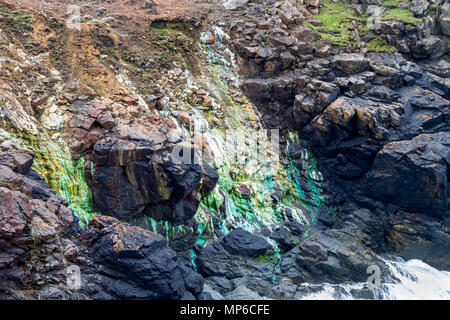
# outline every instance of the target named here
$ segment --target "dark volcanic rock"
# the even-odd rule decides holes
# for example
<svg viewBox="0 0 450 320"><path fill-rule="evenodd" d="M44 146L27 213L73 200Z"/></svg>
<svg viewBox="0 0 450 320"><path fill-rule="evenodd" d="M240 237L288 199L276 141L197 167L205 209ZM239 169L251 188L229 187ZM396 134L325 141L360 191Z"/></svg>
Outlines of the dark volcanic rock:
<svg viewBox="0 0 450 320"><path fill-rule="evenodd" d="M72 230L73 222L78 223L71 210L67 208L67 202L56 195L44 181L40 180L39 176L32 171L26 176L22 174L30 170L16 163L22 163L29 167L30 155L13 149L0 151L0 159L25 159L26 161L13 161L9 163L15 171L0 163L0 298L27 299L32 298L32 293L25 293L24 289L38 288L45 284L44 274L53 277L61 277L56 269L63 267L62 246L69 243L63 238ZM63 289L65 293L60 297L67 297L67 290ZM45 265L52 261L52 267ZM59 236L61 241L57 242Z"/></svg>
<svg viewBox="0 0 450 320"><path fill-rule="evenodd" d="M420 256L423 261L440 270L450 270L450 220L447 216L438 220L435 216L427 215L421 213L417 214L399 209L389 222L393 226L389 230L386 239L387 250L393 254L398 255L406 259L416 259Z"/></svg>
<svg viewBox="0 0 450 320"><path fill-rule="evenodd" d="M32 170L26 175L19 173L24 169L12 163L16 171L0 163L0 298L33 299L177 299L187 295L196 296L203 290L203 280L201 276L183 264L174 251L168 247L164 238L138 227L133 227L112 217L97 216L91 220L89 226L83 231L77 226L78 220L67 206L67 201L57 197L47 184ZM79 287L67 287L68 268L81 270ZM29 155L12 149L0 152L0 159L29 159Z"/></svg>
<svg viewBox="0 0 450 320"><path fill-rule="evenodd" d="M349 54L345 53L334 56L332 61L335 68L347 74L354 74L369 70L370 70L370 64L369 60L360 54L348 53Z"/></svg>
<svg viewBox="0 0 450 320"><path fill-rule="evenodd" d="M264 255L271 249L271 245L267 241L262 238L252 234L245 230L241 228L237 228L227 236L223 238L223 246L226 251L232 254L245 256Z"/></svg>
<svg viewBox="0 0 450 320"><path fill-rule="evenodd" d="M199 273L205 276L216 276L225 277L230 279L244 277L244 276L253 277L259 277L267 280L271 278L271 271L275 263L271 246L267 241L240 228L238 228L223 238L209 244L199 250L196 261Z"/></svg>
<svg viewBox="0 0 450 320"><path fill-rule="evenodd" d="M329 231L321 232L305 240L300 244L284 255L276 272L276 276L280 278L290 278L296 285L305 282L321 283L325 282L332 283L342 283L346 281L361 281L363 282L367 280L367 268L371 265L376 264L382 266L382 263L371 250L368 250L344 232Z"/></svg>
<svg viewBox="0 0 450 320"><path fill-rule="evenodd" d="M200 188L204 196L213 190L218 179L217 175L211 167L203 166L195 163L192 158L191 163L175 163L171 153L173 146L161 135L147 136L127 128L129 139L106 138L96 143L92 157L96 166L93 176L89 177L95 206L99 211L126 221L136 218L147 216L160 220L165 220L176 223L190 224L192 219L198 208L200 202L197 193ZM183 153L194 149L183 149Z"/></svg>
<svg viewBox="0 0 450 320"><path fill-rule="evenodd" d="M92 219L84 235L87 240L89 250L95 263L106 266L114 272L121 274L122 280L107 279L105 285L116 296L122 299L179 299L188 291L195 295L202 291L203 283L201 276L184 266L178 259L175 252L167 246L165 238L143 229L125 224L111 217L99 216Z"/></svg>
<svg viewBox="0 0 450 320"><path fill-rule="evenodd" d="M291 232L288 228L280 227L275 230L270 236L270 238L276 242L280 249L284 252L288 251L294 247L294 244L295 240L294 240Z"/></svg>
<svg viewBox="0 0 450 320"><path fill-rule="evenodd" d="M301 138L313 152L318 168L324 177L323 188L328 206L337 204L342 211L337 215L320 214L328 209L316 210L318 223L294 235L295 228L288 230L280 228L268 236L277 243L284 253L280 265L280 276L301 281L327 281L336 282L358 279L365 280L367 263L375 259L364 250L373 250L378 253L396 253L408 258L423 258L432 265L447 268L448 230L448 145L450 84L446 78L448 65L445 59L436 59L449 51L449 41L445 37L433 35L433 20L426 15L430 12L426 2L416 1L409 7L423 21L414 26L400 21L377 21L372 31L398 49L397 53L367 52L362 46L341 48L324 44L316 45L312 39L303 40L303 34L317 34L305 26L282 25L275 38L286 42L268 43L273 47L260 50L267 53L266 58L278 60L288 44L289 34L301 39L287 49L296 59L295 63L288 62L293 70L289 72L273 69L270 74L263 70L263 59L247 54L241 61L243 70L247 70L247 64L253 66L250 79L243 79L243 88L248 97L253 100L263 116L263 121L267 128L276 127L299 132ZM301 170L300 152L289 142L288 152L291 160ZM248 47L265 47L263 39L248 39ZM356 255L340 254L347 243L354 245ZM317 246L302 235L327 232L315 239ZM360 14L364 14L365 5L354 5ZM320 28L320 22L312 18L307 21ZM300 186L308 193L308 188L301 177ZM284 83L284 88L275 90L276 83ZM289 259L289 252L296 251L295 258ZM413 59L433 59L421 61L419 65ZM304 47L301 41L311 45ZM355 234L351 238L344 234Z"/></svg>
<svg viewBox="0 0 450 320"><path fill-rule="evenodd" d="M394 142L388 144L377 154L371 171L368 177L369 191L371 195L381 201L394 203L404 208L418 212L440 216L448 214L448 168L450 161L450 133L446 132L420 135L411 140Z"/></svg>

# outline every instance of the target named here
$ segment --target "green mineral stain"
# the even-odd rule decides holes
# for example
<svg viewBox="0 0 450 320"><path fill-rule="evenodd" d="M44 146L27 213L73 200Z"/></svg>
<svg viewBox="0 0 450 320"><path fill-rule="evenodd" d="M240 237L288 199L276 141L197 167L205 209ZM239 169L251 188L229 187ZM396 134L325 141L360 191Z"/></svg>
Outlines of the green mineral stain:
<svg viewBox="0 0 450 320"><path fill-rule="evenodd" d="M69 207L80 220L80 224L82 227L86 226L91 217L95 215L92 211L92 199L91 192L87 184L85 177L85 159L82 157L77 160L73 160L70 152L66 146L62 146L51 141L46 141L41 137L33 147L35 156L34 167L47 182L54 191L60 196L66 199L69 203Z"/></svg>
<svg viewBox="0 0 450 320"><path fill-rule="evenodd" d="M304 155L309 159L304 159L309 165L306 173L302 174L290 158L289 166L285 168L279 163L273 168L267 160L267 154L261 158L247 159L243 162L236 161L230 153L224 151L220 160L211 164L216 170L219 176L218 183L210 195L201 199L200 209L194 217L199 224L198 233L200 234L197 245L214 239L214 226L219 227L225 234L237 227L241 227L251 232L259 231L263 225L272 228L288 218L283 214L282 207L290 207L293 211L294 219L303 224L309 223L301 211L291 203L299 202L309 209L315 206L320 206L324 204L320 180L321 176L317 169L315 161L310 154ZM229 67L218 64L212 59L207 68L210 79L210 89L219 97L223 112L222 125L207 129L204 134L208 136L223 149L226 144L227 132L225 128L251 136L262 131L260 115L244 97L242 103L236 103L232 97L237 92L230 84L233 77L233 71ZM270 196L278 185L284 195L283 199L276 206ZM306 192L301 188L300 181L306 176L310 196L313 200L312 204L306 203ZM216 114L215 110L203 111L203 117L209 120ZM241 185L249 189L249 194L244 197L238 189ZM204 51L215 50L210 45L203 45ZM293 132L293 139L299 140ZM274 251L281 258L279 250Z"/></svg>
<svg viewBox="0 0 450 320"><path fill-rule="evenodd" d="M91 193L85 178L85 162L84 158L73 160L69 149L60 138L51 138L45 132L41 132L36 136L22 132L11 133L1 130L0 135L13 143L16 148L33 153L34 157L33 167L45 180L56 193L59 196L66 199L69 203L69 207L79 219L80 226L86 226L90 218L96 214L92 212L91 200L92 201Z"/></svg>
<svg viewBox="0 0 450 320"><path fill-rule="evenodd" d="M189 251L189 253L191 257L191 267L192 267L194 271L198 271L197 268L197 266L195 262L196 258L196 254L194 249L192 247Z"/></svg>
<svg viewBox="0 0 450 320"><path fill-rule="evenodd" d="M302 191L298 182L301 176L291 177L288 170L279 163L276 167L271 167L266 155L262 158L252 157L241 163L234 159L232 154L224 152L221 160L211 164L216 170L219 176L217 185L210 195L201 199L201 206L195 218L199 225L198 231L200 235L198 243L214 239L214 225L219 227L225 234L237 227L241 227L251 232L259 231L262 226L272 228L288 218L281 214L280 208L287 205L291 208L290 201L300 201ZM210 86L220 99L224 116L222 120L223 125L210 129L204 134L210 136L221 148L225 148L228 132L225 128L243 133L246 137L251 137L255 132L260 133L262 129L259 115L247 100L243 99L243 103L237 103L232 99L232 94L237 92L231 87L229 79L233 77L232 70L228 67L210 62L208 68L211 79ZM285 195L284 199L277 206L272 202L271 194L278 185ZM239 186L244 186L250 190L248 196L244 197L238 189ZM213 110L203 112L205 118L209 120L217 113ZM305 218L300 210L294 216L301 223L305 223ZM209 46L204 46L204 50L214 50ZM315 188L316 192L320 192L319 188Z"/></svg>
<svg viewBox="0 0 450 320"><path fill-rule="evenodd" d="M226 148L230 132L238 141L240 133L245 138L252 137L256 134L263 136L268 141L267 134L262 126L261 116L256 108L247 100L242 92L233 83L238 78L232 67L218 63L222 59L215 57L217 53L223 52L223 48L217 48L213 45L201 45L207 61L203 81L208 92L214 92L215 100L220 106L220 110L206 109L187 98L187 105L179 105L177 110L166 110L161 114L179 123L186 133L193 133L192 121L184 125L179 117L178 112L188 113L193 120L210 124L201 128L202 133L214 155L209 164L215 169L219 176L217 185L208 196L202 196L202 189L198 193L200 206L194 218L198 225L196 245L204 245L216 239L216 227L226 234L239 226L252 233L259 231L264 227L272 229L288 218L284 209L288 207L292 210L292 218L302 224L309 224L301 209L293 203L301 203L308 209L324 204L320 176L315 161L309 152L304 152L302 161L308 164L307 169L302 171L295 167L295 163L290 158L286 167L279 161L269 161L272 155L269 151L271 144L267 141L268 148L254 152L239 160ZM274 241L267 239L273 246L274 275L281 259L281 253ZM284 196L276 205L273 201L271 195L275 190L280 190ZM311 204L307 202L307 193L302 188L300 183L302 179L306 179ZM196 254L193 247L189 251L192 260L191 265L195 269ZM239 187L244 187L249 190L243 194L239 191ZM299 143L301 142L293 132L292 139ZM240 97L238 104L235 100L236 96Z"/></svg>

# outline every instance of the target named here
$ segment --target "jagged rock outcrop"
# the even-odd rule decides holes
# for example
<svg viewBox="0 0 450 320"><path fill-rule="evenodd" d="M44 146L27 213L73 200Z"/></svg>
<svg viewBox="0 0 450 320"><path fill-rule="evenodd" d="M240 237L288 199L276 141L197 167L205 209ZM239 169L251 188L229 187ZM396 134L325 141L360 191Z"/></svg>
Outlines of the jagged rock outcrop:
<svg viewBox="0 0 450 320"><path fill-rule="evenodd" d="M236 1L129 1L105 3L105 7L82 6L82 27L73 31L60 17L66 14L60 1L50 0L40 7L40 2L26 1L30 12L23 12L18 4L8 4L0 20L0 67L0 139L3 143L0 158L0 298L37 299L299 299L308 291L303 284L358 282L367 280L367 267L384 265L378 255L391 254L420 259L446 271L450 268L449 162L449 75L448 2L419 0L387 4L380 0L358 1ZM224 148L225 130L251 133L280 129L281 157L274 174L248 158L237 166ZM81 288L73 289L66 283L69 266L81 271ZM206 160L200 163L194 161L201 152ZM364 288L357 294L374 298ZM189 140L189 135L200 132L205 135ZM271 155L264 153L258 157L267 160ZM338 22L330 26L328 18Z"/></svg>
<svg viewBox="0 0 450 320"><path fill-rule="evenodd" d="M448 195L447 182L450 151L449 147L450 135L447 131L434 134L422 134L411 140L394 142L387 144L377 154L368 178L369 193L381 201L394 203L404 208L429 215L446 216L448 212Z"/></svg>
<svg viewBox="0 0 450 320"><path fill-rule="evenodd" d="M238 228L231 232L230 234L200 250L196 258L198 271L205 276L216 276L225 277L229 279L247 277L258 277L270 282L272 275L273 265L276 259L273 255L274 253L271 245L265 240L259 236L253 235L244 229Z"/></svg>
<svg viewBox="0 0 450 320"><path fill-rule="evenodd" d="M91 99L83 100L77 99L69 107L74 113L68 123L68 138L71 149L77 155L84 155L93 163L88 171L88 180L92 191L95 210L129 221L146 216L159 220L165 220L180 224L189 225L199 206L197 192L201 187L205 196L214 188L217 178L214 170L207 166L199 164L195 157L198 147L189 146L184 134L173 121L153 115L141 118L140 123L135 125L129 124L135 117L131 107L138 109L143 108L136 98L120 95L116 97L121 103L110 101L97 102ZM203 186L203 180L208 180L209 186ZM127 113L119 119L121 112ZM191 152L191 156L182 154Z"/></svg>
<svg viewBox="0 0 450 320"><path fill-rule="evenodd" d="M196 194L200 187L203 174L202 167L198 164L175 164L172 159L170 149L167 145L168 141L161 136L162 140L157 141L157 136L138 137L139 133L129 129L125 129L129 134L135 134L137 138L133 141L109 138L100 141L94 146L95 172L92 178L92 188L94 195L94 202L102 212L108 212L122 219L130 219L144 215L152 217L159 220L163 219L178 222L188 222L196 212L199 204L199 200ZM127 197L128 193L134 196Z"/></svg>
<svg viewBox="0 0 450 320"><path fill-rule="evenodd" d="M276 272L277 277L291 279L292 283L296 284L316 282L323 283L343 283L347 281L353 281L364 282L367 278L367 268L371 265L382 265L374 253L364 247L356 242L348 234L332 231L324 231L307 239L284 255Z"/></svg>
<svg viewBox="0 0 450 320"><path fill-rule="evenodd" d="M162 237L146 230L125 224L113 218L104 216L99 216L92 219L89 226L82 234L92 261L96 265L103 266L102 274L115 274L113 278L100 276L93 284L87 284L89 290L99 290L94 297L99 298L106 294L119 299L179 299L188 291L195 296L202 292L203 286L203 280L201 276L182 264L174 251L167 246L166 240ZM92 277L97 279L98 275L88 275L85 281L90 282Z"/></svg>
<svg viewBox="0 0 450 320"><path fill-rule="evenodd" d="M344 278L365 278L364 267L372 258L364 254L358 258L335 254L344 245L339 242L343 234L358 233L358 240L344 239L345 243L361 243L356 252L363 252L369 248L377 252L402 254L409 258L415 255L440 268L448 268L447 258L448 240L448 167L446 139L448 130L449 86L446 75L448 62L441 57L448 52L449 39L434 31L432 19L425 16L431 9L428 1L416 1L398 11L380 7L381 3L363 3L352 1L352 9L362 14L366 11L383 18L377 20L368 28L397 48L400 53L372 52L352 46L344 49L328 45L302 46L299 42L312 42L308 32L298 33L295 41L289 37L297 30L273 17L271 21L278 25L265 33L269 40L275 33L282 41L264 43L257 28L231 28L235 36L236 49L242 58L241 70L247 76L242 85L246 93L258 106L262 113L266 126L298 130L313 149L324 177L329 203L342 206L342 212L333 219L324 219L324 230L331 228L331 233L320 231L315 241L296 238L302 244L284 247L290 252L284 254L278 270L293 270L288 278L292 279L297 273L300 282L319 278L319 274L328 275L333 268ZM394 12L410 13L418 19L415 25L394 17L386 18ZM295 60L283 65L281 52L288 50ZM320 253L315 258L307 251L309 245ZM313 21L310 16L305 19L313 26L322 26L321 22ZM325 31L308 25L310 33ZM407 58L422 59L419 64L400 55L405 53ZM278 236L278 241L289 238L289 232L284 236ZM322 247L312 245L319 243L324 238ZM435 228L439 223L443 224L443 229ZM329 278L329 282L345 280ZM306 48L301 52L294 48ZM248 34L256 35L249 39Z"/></svg>
<svg viewBox="0 0 450 320"><path fill-rule="evenodd" d="M194 297L201 293L203 288L203 280L201 276L183 264L174 251L168 247L164 238L149 231L129 225L111 217L101 216L94 217L86 229L81 230L78 225L78 220L67 206L67 201L58 197L34 170L30 169L32 162L32 156L8 147L0 152L0 271L0 299L179 299L189 291ZM74 266L80 270L79 287L70 287L68 280L70 276L67 271Z"/></svg>
<svg viewBox="0 0 450 320"><path fill-rule="evenodd" d="M38 285L51 278L50 274L55 268L64 268L61 243L57 243L59 237L63 238L78 221L73 216L72 211L67 208L67 201L58 197L35 171L31 169L32 159L30 155L18 151L9 147L6 149L2 147L0 154L1 161L0 168L0 266L1 273L0 278L0 297L17 299L28 298L22 291ZM49 272L48 279L43 278L42 272Z"/></svg>

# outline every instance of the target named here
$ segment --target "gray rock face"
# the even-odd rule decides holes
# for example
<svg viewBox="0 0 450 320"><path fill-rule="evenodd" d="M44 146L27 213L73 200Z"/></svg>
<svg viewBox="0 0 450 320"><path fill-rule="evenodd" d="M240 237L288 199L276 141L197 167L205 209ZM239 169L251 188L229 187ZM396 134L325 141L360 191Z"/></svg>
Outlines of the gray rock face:
<svg viewBox="0 0 450 320"><path fill-rule="evenodd" d="M233 10L246 5L249 1L247 0L225 0L223 4L225 8L229 10Z"/></svg>
<svg viewBox="0 0 450 320"><path fill-rule="evenodd" d="M411 49L413 53L416 58L421 59L429 58L431 59L439 57L446 53L449 49L450 42L448 40L444 39L435 36L431 36L417 42Z"/></svg>
<svg viewBox="0 0 450 320"><path fill-rule="evenodd" d="M356 244L345 232L341 233L338 231L321 232L305 240L299 245L284 255L275 274L280 278L288 278L292 280L294 284L300 284L304 282L316 282L341 283L349 280L354 281L365 281L367 278L367 266L374 264L383 264L376 257L374 253L365 249L364 246Z"/></svg>
<svg viewBox="0 0 450 320"><path fill-rule="evenodd" d="M448 203L447 176L450 157L450 133L444 132L428 135L420 135L411 140L394 142L388 144L377 154L372 170L369 175L370 193L382 201L395 203L407 209L428 214L432 214L440 216L447 215Z"/></svg>
<svg viewBox="0 0 450 320"><path fill-rule="evenodd" d="M443 78L450 78L450 63L446 60L442 58L440 59L436 59L431 61L427 61L422 65L424 69L433 74Z"/></svg>
<svg viewBox="0 0 450 320"><path fill-rule="evenodd" d="M351 54L343 53L345 54L340 54L334 57L332 61L335 68L342 71L347 74L354 74L370 70L370 64L368 60L363 55L359 54Z"/></svg>
<svg viewBox="0 0 450 320"><path fill-rule="evenodd" d="M416 16L421 16L425 13L429 6L429 2L424 0L412 0L410 6L410 11Z"/></svg>
<svg viewBox="0 0 450 320"><path fill-rule="evenodd" d="M262 298L258 293L253 291L249 289L244 286L239 286L225 297L229 300L261 300Z"/></svg>
<svg viewBox="0 0 450 320"><path fill-rule="evenodd" d="M438 18L441 30L444 35L450 36L450 2L446 2L441 6L440 10L440 14Z"/></svg>
<svg viewBox="0 0 450 320"><path fill-rule="evenodd" d="M391 20L383 21L376 20L373 24L373 28L376 33L381 34L388 35L392 35L396 36L404 34L405 23L400 21Z"/></svg>
<svg viewBox="0 0 450 320"><path fill-rule="evenodd" d="M293 24L300 21L301 20L301 16L299 11L298 11L296 7L289 2L285 2L279 7L280 13L280 17L283 22L288 25Z"/></svg>
<svg viewBox="0 0 450 320"><path fill-rule="evenodd" d="M174 164L170 151L172 147L164 137L159 140L158 135L152 136L138 135L128 139L106 138L96 143L93 152L93 156L96 167L94 174L90 179L94 203L98 210L127 221L147 215L159 220L163 219L175 222L189 223L196 212L199 204L199 199L196 192L202 183L202 177L205 184L204 193L206 194L212 190L217 182L218 177L213 169L200 166L192 161L192 164ZM134 132L129 130L130 135Z"/></svg>
<svg viewBox="0 0 450 320"><path fill-rule="evenodd" d="M335 84L325 82L313 79L308 79L309 83L305 87L302 94L296 95L295 98L293 108L293 113L296 123L301 126L308 124L315 116L319 114L330 104L337 98L341 91Z"/></svg>
<svg viewBox="0 0 450 320"><path fill-rule="evenodd" d="M203 287L203 291L202 292L199 296L199 300L224 300L224 297L218 292L212 288L207 284L206 283Z"/></svg>
<svg viewBox="0 0 450 320"><path fill-rule="evenodd" d="M293 99L293 89L294 83L292 78L288 77L282 77L278 78L263 79L259 78L255 79L250 79L246 80L243 84L243 88L249 96L261 102L265 101L282 100L289 101Z"/></svg>
<svg viewBox="0 0 450 320"><path fill-rule="evenodd" d="M196 262L199 273L205 276L216 276L225 277L231 279L245 276L262 278L268 281L271 277L273 267L277 260L272 256L274 252L269 252L272 248L270 244L262 238L252 234L240 228L238 228L225 237L214 242L199 250Z"/></svg>
<svg viewBox="0 0 450 320"><path fill-rule="evenodd" d="M183 265L173 250L168 247L164 238L141 228L132 227L111 217L97 216L92 219L88 228L83 235L87 239L88 249L94 262L109 268L111 272L122 274L122 279L118 280L106 279L103 285L109 292L122 299L179 299L188 291L195 295L200 294L203 288L203 280L201 276Z"/></svg>
<svg viewBox="0 0 450 320"><path fill-rule="evenodd" d="M323 112L321 116L315 118L305 129L306 132L314 132L318 143L324 147L331 142L329 138L334 139L338 139L337 135L332 136L333 127L338 126L342 128L347 132L356 132L367 137L379 140L385 140L388 136L388 129L399 125L400 118L398 112L401 112L399 106L391 104L383 104L369 101L358 98L341 97L327 107ZM323 139L318 138L322 135ZM345 136L345 132L341 132Z"/></svg>

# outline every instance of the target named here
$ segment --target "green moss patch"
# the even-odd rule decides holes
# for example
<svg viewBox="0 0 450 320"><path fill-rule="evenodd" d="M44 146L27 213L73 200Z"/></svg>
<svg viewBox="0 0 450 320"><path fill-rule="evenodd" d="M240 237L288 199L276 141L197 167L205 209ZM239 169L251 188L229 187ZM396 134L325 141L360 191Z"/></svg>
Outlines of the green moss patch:
<svg viewBox="0 0 450 320"><path fill-rule="evenodd" d="M360 34L361 35L368 31L366 25L367 15L360 17L356 16L355 12L351 8L349 4L344 4L342 1L334 2L330 0L324 0L323 3L324 6L315 18L322 22L322 26L315 26L309 23L304 24L318 32L323 40L327 40L336 45L341 45L341 46L349 44L355 45L356 41L352 33L353 30L357 29L361 31Z"/></svg>
<svg viewBox="0 0 450 320"><path fill-rule="evenodd" d="M396 9L391 9L387 10L382 14L381 19L384 20L390 20L401 21L410 24L416 24L422 22L422 19L413 17L413 16L410 10L404 9L394 8Z"/></svg>
<svg viewBox="0 0 450 320"><path fill-rule="evenodd" d="M388 7L394 7L399 8L406 7L409 5L410 1L408 0L386 0L385 2L384 0L383 6Z"/></svg>
<svg viewBox="0 0 450 320"><path fill-rule="evenodd" d="M31 16L29 11L23 10L17 10L13 11L2 5L0 5L0 15L4 16L3 22L7 28L13 31L18 31L26 29L27 30L31 30Z"/></svg>
<svg viewBox="0 0 450 320"><path fill-rule="evenodd" d="M195 48L198 36L196 31L192 30L188 26L181 23L155 22L151 26L149 32L151 39L151 44L153 47L155 53L163 63L171 64L174 60L180 62L182 66L193 72L197 64L197 63L193 57L195 55L193 50Z"/></svg>
<svg viewBox="0 0 450 320"><path fill-rule="evenodd" d="M367 43L366 44L367 47L369 51L376 52L394 52L397 50L396 49L386 43L385 40L378 36L376 36L376 37Z"/></svg>
<svg viewBox="0 0 450 320"><path fill-rule="evenodd" d="M274 255L273 253L268 253L270 254L262 255L255 255L253 258L254 260L258 262L271 263L275 263L275 264L279 262L279 258Z"/></svg>

